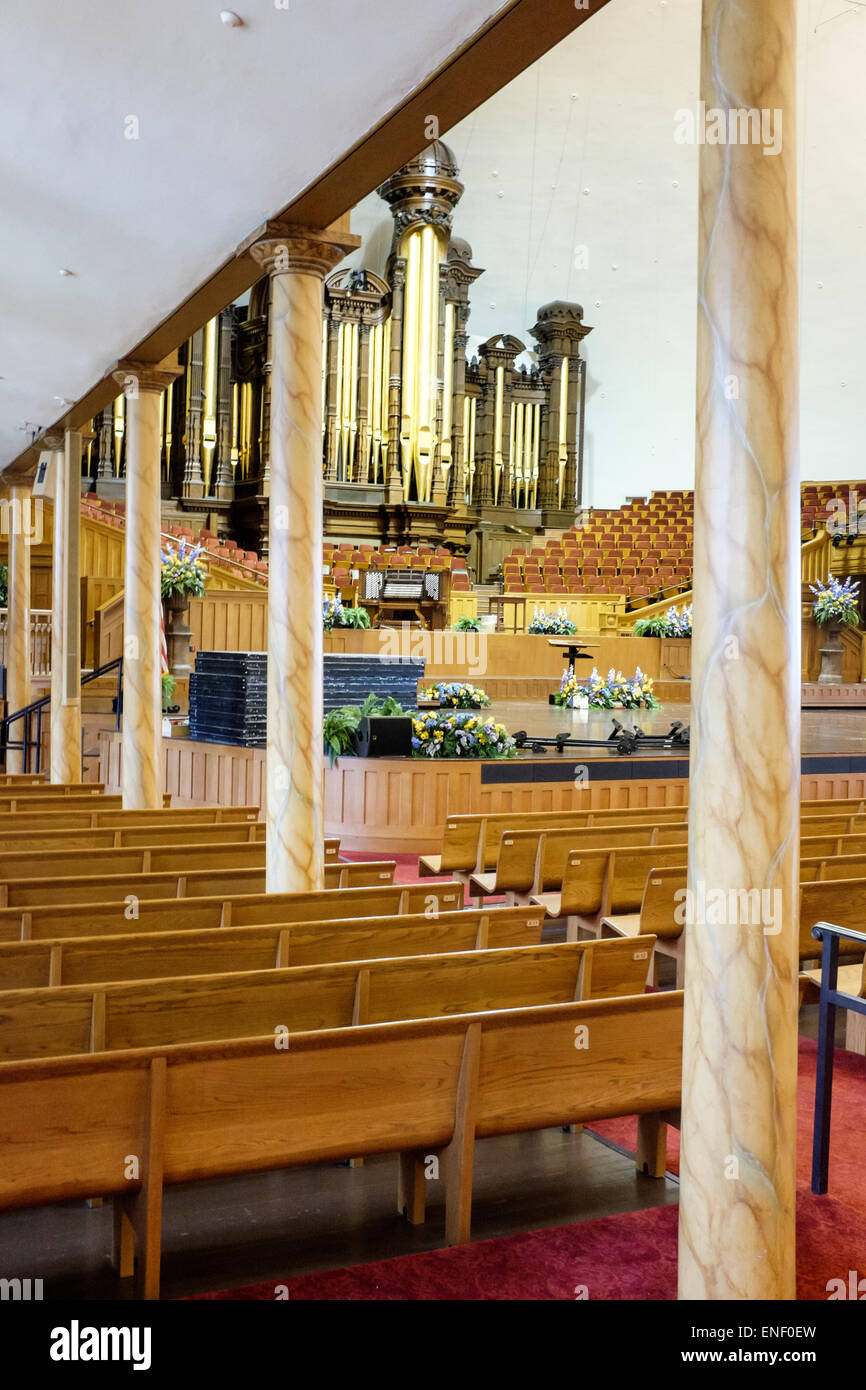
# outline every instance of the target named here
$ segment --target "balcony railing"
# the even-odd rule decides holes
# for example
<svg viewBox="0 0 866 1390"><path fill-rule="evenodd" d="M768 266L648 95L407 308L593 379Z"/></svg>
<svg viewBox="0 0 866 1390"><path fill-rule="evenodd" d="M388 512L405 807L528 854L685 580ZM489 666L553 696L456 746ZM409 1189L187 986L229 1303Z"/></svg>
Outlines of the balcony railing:
<svg viewBox="0 0 866 1390"><path fill-rule="evenodd" d="M50 677L51 667L51 611L30 608L30 652L32 677ZM0 665L7 666L8 608L0 608Z"/></svg>

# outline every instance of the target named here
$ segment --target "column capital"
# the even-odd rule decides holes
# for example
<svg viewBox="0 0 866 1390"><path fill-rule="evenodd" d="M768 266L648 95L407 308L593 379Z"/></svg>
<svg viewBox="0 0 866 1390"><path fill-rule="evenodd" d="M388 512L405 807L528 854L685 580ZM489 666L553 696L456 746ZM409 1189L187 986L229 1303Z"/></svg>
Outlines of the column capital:
<svg viewBox="0 0 866 1390"><path fill-rule="evenodd" d="M323 279L347 255L361 245L361 238L348 231L348 219L344 219L346 226L336 223L325 229L304 226L276 220L268 223L239 248L238 255L248 253L268 274L292 273L313 275Z"/></svg>
<svg viewBox="0 0 866 1390"><path fill-rule="evenodd" d="M59 452L64 449L65 441L65 432L55 428L47 430L37 441L38 448L49 450L52 452Z"/></svg>
<svg viewBox="0 0 866 1390"><path fill-rule="evenodd" d="M119 360L110 374L123 389L124 394L134 395L135 391L131 389L133 380L137 385L137 391L161 393L169 387L173 381L183 374L183 368L169 361L158 363L151 363L129 358Z"/></svg>

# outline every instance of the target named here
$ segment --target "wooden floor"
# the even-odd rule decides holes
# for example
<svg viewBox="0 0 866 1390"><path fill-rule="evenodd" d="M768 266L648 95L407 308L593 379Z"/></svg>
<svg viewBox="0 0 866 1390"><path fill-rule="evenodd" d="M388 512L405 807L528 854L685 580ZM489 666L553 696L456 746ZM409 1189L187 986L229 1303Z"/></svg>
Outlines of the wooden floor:
<svg viewBox="0 0 866 1390"><path fill-rule="evenodd" d="M164 1216L162 1299L353 1265L439 1247L444 1244L444 1205L431 1182L427 1224L414 1228L395 1212L397 1158L382 1155L355 1169L340 1165L271 1173L167 1189ZM633 1160L585 1132L577 1135L547 1130L479 1141L477 1151L472 1239L479 1240L677 1202L678 1182L636 1176ZM0 1216L1 1276L43 1278L45 1300L115 1298L118 1284L103 1258L110 1245L111 1210L72 1204Z"/></svg>
<svg viewBox="0 0 866 1390"><path fill-rule="evenodd" d="M691 712L689 703L666 702L661 710L615 711L586 711L586 718L578 718L574 711L553 706L541 701L493 701L489 713L512 733L522 729L531 735L552 736L561 730L595 739L605 739L610 732L614 717L627 728L637 725L647 733L666 733L675 720L689 725ZM823 709L801 711L801 751L803 756L866 754L866 710ZM641 757L652 755L641 749Z"/></svg>

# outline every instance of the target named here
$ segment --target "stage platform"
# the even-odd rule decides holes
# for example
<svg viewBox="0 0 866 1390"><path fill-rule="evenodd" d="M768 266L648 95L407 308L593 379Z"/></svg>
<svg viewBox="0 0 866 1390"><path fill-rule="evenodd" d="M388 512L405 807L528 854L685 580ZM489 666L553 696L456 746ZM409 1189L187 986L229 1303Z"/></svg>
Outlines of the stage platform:
<svg viewBox="0 0 866 1390"><path fill-rule="evenodd" d="M325 773L325 834L339 837L345 850L423 853L438 851L445 818L454 813L588 809L683 805L688 799L688 752L647 751L627 757L587 747L499 761L339 758ZM264 805L265 751L196 742L183 738L165 738L165 787L176 804ZM801 798L866 797L866 711L823 707L802 712ZM581 731L593 738L606 738L614 716L626 727L637 723L648 733L665 733L675 719L689 723L689 705L670 701L661 711L590 711L586 720L576 720L572 713L539 701L495 701L488 713L514 733L521 729L538 736ZM108 791L119 791L121 745L119 734L101 734L100 775Z"/></svg>

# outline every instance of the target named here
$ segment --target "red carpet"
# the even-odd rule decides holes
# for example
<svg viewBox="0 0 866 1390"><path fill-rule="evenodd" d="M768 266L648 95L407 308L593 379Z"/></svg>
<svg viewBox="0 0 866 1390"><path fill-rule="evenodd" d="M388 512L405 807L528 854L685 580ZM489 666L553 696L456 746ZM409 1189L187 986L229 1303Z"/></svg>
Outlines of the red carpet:
<svg viewBox="0 0 866 1390"><path fill-rule="evenodd" d="M841 1197L848 1205L866 1213L866 1058L838 1048L835 1055L829 1179L829 1194ZM811 1181L811 1162L816 1056L816 1042L800 1037L799 1044L797 1159L798 1180L808 1188ZM632 1154L635 1150L637 1135L637 1117L624 1118L599 1122L587 1128ZM680 1135L678 1131L669 1128L667 1165L670 1172L676 1174L679 1170Z"/></svg>
<svg viewBox="0 0 866 1390"><path fill-rule="evenodd" d="M291 1300L356 1301L572 1301L576 1299L662 1301L676 1299L677 1207L667 1206L561 1227L284 1280ZM798 1300L827 1300L827 1283L866 1266L866 1217L836 1199L801 1192L798 1202ZM200 1296L207 1300L274 1300L275 1283L271 1282Z"/></svg>

